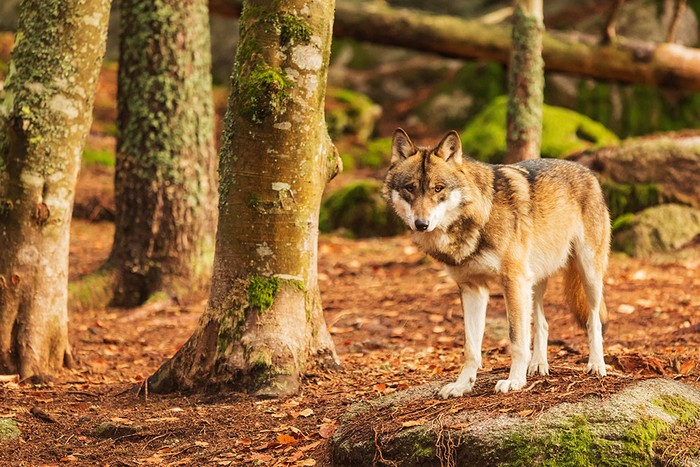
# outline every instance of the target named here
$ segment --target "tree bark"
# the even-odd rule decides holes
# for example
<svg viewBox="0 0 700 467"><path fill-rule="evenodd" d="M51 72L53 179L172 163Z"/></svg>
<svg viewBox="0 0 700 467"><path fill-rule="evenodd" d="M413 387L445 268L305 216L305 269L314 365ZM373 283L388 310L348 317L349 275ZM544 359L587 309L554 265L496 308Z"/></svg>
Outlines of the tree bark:
<svg viewBox="0 0 700 467"><path fill-rule="evenodd" d="M177 297L202 289L209 281L213 259L216 205L215 159L208 8L206 0L162 0L156 1L124 0L121 4L120 56L118 82L118 135L115 181L115 238L110 262L116 270L113 304L119 306L137 306L158 292Z"/></svg>
<svg viewBox="0 0 700 467"><path fill-rule="evenodd" d="M539 158L542 133L542 116L544 97L544 67L542 59L542 39L544 28L542 10L542 0L518 0L515 5L512 32L512 49L508 75L509 98L507 107L506 130L506 146L505 163L512 163L524 160Z"/></svg>
<svg viewBox="0 0 700 467"><path fill-rule="evenodd" d="M219 389L244 390L267 396L295 393L306 366L317 363L337 366L334 347L323 318L317 279L318 218L323 187L338 169L338 157L326 130L323 110L334 7L334 1L307 2L303 0L253 0L246 3L241 20L240 36L220 158L220 195L218 228L212 289L208 305L193 335L184 346L148 380L152 391Z"/></svg>
<svg viewBox="0 0 700 467"><path fill-rule="evenodd" d="M358 40L434 53L451 58L477 59L508 64L511 46L511 28L506 25L488 25L478 21L446 16L428 14L406 9L393 8L381 2L355 2L341 0L337 3L334 33L335 37L349 37ZM596 38L579 34L563 34L549 31L543 35L543 55L546 69L599 79L694 91L700 91L700 50L675 44L661 44L629 40L621 37L613 44L600 45ZM211 11L234 16L240 10L241 0L210 0Z"/></svg>
<svg viewBox="0 0 700 467"><path fill-rule="evenodd" d="M105 47L110 0L23 0L20 5L19 25L8 77L5 82L0 109L0 246L0 373L18 373L23 377L49 375L58 371L71 359L67 333L67 290L69 229L76 181L84 144L92 119L92 104Z"/></svg>

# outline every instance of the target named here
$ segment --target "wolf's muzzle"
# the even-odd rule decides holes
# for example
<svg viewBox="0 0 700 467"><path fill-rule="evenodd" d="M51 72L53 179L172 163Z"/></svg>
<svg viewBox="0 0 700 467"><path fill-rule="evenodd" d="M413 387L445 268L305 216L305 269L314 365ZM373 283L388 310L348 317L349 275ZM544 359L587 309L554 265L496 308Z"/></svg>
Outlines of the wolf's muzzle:
<svg viewBox="0 0 700 467"><path fill-rule="evenodd" d="M417 230L421 231L425 231L428 229L429 225L429 221L421 219L416 219L415 222L415 226Z"/></svg>

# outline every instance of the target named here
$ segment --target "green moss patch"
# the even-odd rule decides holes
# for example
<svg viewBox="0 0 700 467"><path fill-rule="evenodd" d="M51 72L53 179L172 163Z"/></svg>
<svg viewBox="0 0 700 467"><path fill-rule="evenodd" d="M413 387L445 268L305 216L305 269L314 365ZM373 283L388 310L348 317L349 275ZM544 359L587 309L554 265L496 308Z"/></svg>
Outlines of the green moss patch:
<svg viewBox="0 0 700 467"><path fill-rule="evenodd" d="M366 142L374 131L375 125L382 113L382 108L364 94L346 89L331 88L327 91L326 100L326 122L329 133L332 139L337 139L343 136L352 136L359 142Z"/></svg>
<svg viewBox="0 0 700 467"><path fill-rule="evenodd" d="M69 307L72 311L93 310L104 309L109 303L113 296L115 281L115 273L113 269L109 267L104 267L93 273L83 276L76 280L68 284L68 299Z"/></svg>
<svg viewBox="0 0 700 467"><path fill-rule="evenodd" d="M600 181L604 197L610 211L611 218L615 219L626 214L638 212L647 208L661 204L664 200L659 186L653 183L645 184L623 184L614 182L608 179L603 179Z"/></svg>
<svg viewBox="0 0 700 467"><path fill-rule="evenodd" d="M544 105L543 110L543 124L541 153L542 157L560 158L577 151L611 145L619 143L617 136L608 130L601 124L573 111L559 107ZM485 162L494 163L502 163L505 155L507 96L502 96L497 98L471 121L460 134L465 154Z"/></svg>
<svg viewBox="0 0 700 467"><path fill-rule="evenodd" d="M280 288L280 279L276 277L270 277L252 276L249 280L248 291L248 307L255 309L260 313L266 311L271 307Z"/></svg>
<svg viewBox="0 0 700 467"><path fill-rule="evenodd" d="M259 62L250 73L239 77L238 82L241 110L242 114L255 123L262 123L265 118L270 115L278 115L284 113L289 97L288 89L293 85L282 69L276 69Z"/></svg>
<svg viewBox="0 0 700 467"><path fill-rule="evenodd" d="M97 164L102 165L106 167L115 167L115 154L111 151L103 149L98 150L84 149L82 160L84 164L89 165Z"/></svg>
<svg viewBox="0 0 700 467"><path fill-rule="evenodd" d="M299 43L303 43L305 44L309 42L312 34L312 31L308 24L301 20L296 16L289 14L280 14L276 17L276 21L279 26L280 32L280 45L294 45Z"/></svg>
<svg viewBox="0 0 700 467"><path fill-rule="evenodd" d="M366 145L358 146L354 146L341 152L340 156L343 162L343 170L348 171L357 168L383 169L389 166L391 155L391 149L392 139L389 137L369 140Z"/></svg>
<svg viewBox="0 0 700 467"><path fill-rule="evenodd" d="M0 441L7 441L14 440L18 439L20 435L20 431L16 421L10 418L0 418Z"/></svg>
<svg viewBox="0 0 700 467"><path fill-rule="evenodd" d="M389 210L381 193L382 184L375 180L366 180L349 184L330 194L321 206L320 221L319 227L322 232L330 232L335 230L342 229L350 236L359 238L366 237L391 236L406 231L403 223Z"/></svg>

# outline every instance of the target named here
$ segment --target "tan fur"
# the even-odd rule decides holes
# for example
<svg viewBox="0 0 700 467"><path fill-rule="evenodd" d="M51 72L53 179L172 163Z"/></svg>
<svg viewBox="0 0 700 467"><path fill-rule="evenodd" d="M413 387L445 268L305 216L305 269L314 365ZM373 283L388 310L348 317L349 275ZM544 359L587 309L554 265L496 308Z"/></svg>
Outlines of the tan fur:
<svg viewBox="0 0 700 467"><path fill-rule="evenodd" d="M529 161L512 165L488 165L463 157L458 134L450 131L435 148L415 147L403 130L397 130L394 135L391 166L385 180L384 193L389 204L414 232L414 241L424 251L447 265L448 271L469 301L493 279L500 281L505 293L514 364L510 377L497 390L517 389L523 384L522 361L529 361L530 315L533 309L533 287L539 283L546 284L546 280L558 270L565 269L566 295L576 320L587 329L592 349L588 370L604 375L600 326L607 321L607 311L602 300L602 282L609 252L610 220L598 182L589 170L573 162L546 160ZM589 294L595 302L600 320L590 318ZM536 340L546 333L546 323L536 333ZM539 371L548 371L546 362L538 362ZM475 355L475 349L465 349L465 354ZM539 360L546 359L546 340L545 355L536 356ZM461 387L467 385L460 375ZM472 338L481 342L476 332ZM456 394L451 387L448 395Z"/></svg>

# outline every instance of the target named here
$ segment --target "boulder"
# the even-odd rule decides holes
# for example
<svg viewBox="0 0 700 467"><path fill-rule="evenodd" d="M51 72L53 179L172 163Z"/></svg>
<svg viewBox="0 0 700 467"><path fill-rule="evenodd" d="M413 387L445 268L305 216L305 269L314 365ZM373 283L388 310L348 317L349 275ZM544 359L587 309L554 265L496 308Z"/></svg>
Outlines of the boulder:
<svg viewBox="0 0 700 467"><path fill-rule="evenodd" d="M441 384L437 383L412 388L366 403L354 404L346 413L332 439L332 453L334 465L373 465L376 461L399 466L429 465L482 466L579 465L600 466L655 465L664 463L663 454L680 432L691 432L700 426L700 390L677 381L661 379L653 379L634 383L607 399L589 397L580 402L557 404L535 417L528 418L519 414L501 413L495 416L486 410L458 410L459 400L454 400L455 410L439 410L437 416L429 417L423 409L421 422L395 424L396 428L388 433L382 423L392 423L405 406L420 399L433 399ZM697 451L686 450L685 458L675 458L679 465L696 461ZM441 405L433 402L432 407Z"/></svg>
<svg viewBox="0 0 700 467"><path fill-rule="evenodd" d="M665 204L643 210L640 214L625 216L617 219L614 225L615 233L613 247L635 257L650 257L654 254L673 251L681 248L700 236L700 210L691 207L674 204Z"/></svg>
<svg viewBox="0 0 700 467"><path fill-rule="evenodd" d="M543 124L541 153L542 157L560 158L575 152L593 148L616 144L618 140L617 136L598 123L589 118L570 110L554 106L544 105L543 112ZM506 128L506 116L507 96L502 96L497 98L488 106L471 120L460 134L465 154L485 162L494 163L502 163L505 154Z"/></svg>
<svg viewBox="0 0 700 467"><path fill-rule="evenodd" d="M366 142L374 131L375 124L382 114L382 109L364 94L346 89L338 89L330 88L326 96L326 121L331 138L336 139L343 135L352 135L360 142Z"/></svg>
<svg viewBox="0 0 700 467"><path fill-rule="evenodd" d="M700 186L697 175L700 164L700 132L685 132L655 135L651 137L637 138L625 140L622 145L593 150L584 151L569 158L583 164L599 174L601 178L619 185L637 186L646 185L648 189L653 184L658 194L659 202L678 202L700 209ZM614 211L614 204L610 207Z"/></svg>

